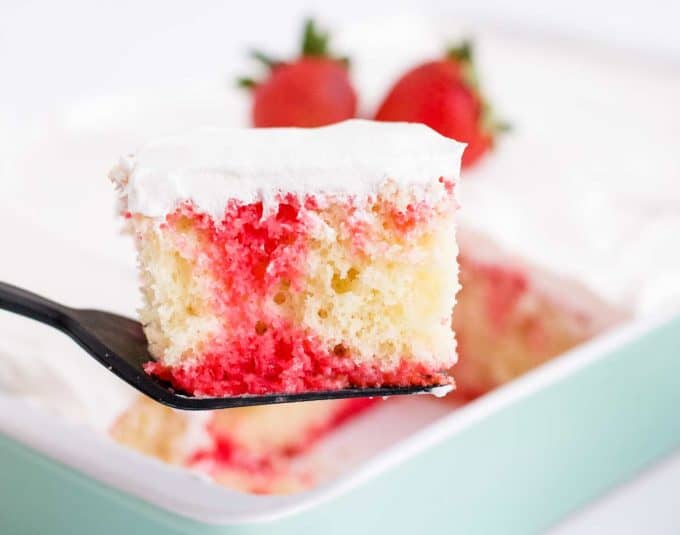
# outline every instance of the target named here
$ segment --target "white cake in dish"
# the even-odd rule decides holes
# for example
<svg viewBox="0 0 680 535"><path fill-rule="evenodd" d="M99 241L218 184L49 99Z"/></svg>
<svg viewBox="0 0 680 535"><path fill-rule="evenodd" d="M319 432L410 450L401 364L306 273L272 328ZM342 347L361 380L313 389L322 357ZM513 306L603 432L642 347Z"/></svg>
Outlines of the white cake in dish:
<svg viewBox="0 0 680 535"><path fill-rule="evenodd" d="M611 327L639 316L658 313L679 306L680 296L680 153L668 153L666 144L680 135L678 124L667 116L667 104L680 87L658 82L663 73L653 72L648 80L629 65L609 62L605 54L585 62L560 48L548 54L520 43L513 47L524 59L517 62L492 40L480 41L479 50L486 81L491 83L497 105L508 110L515 128L504 137L494 154L462 178L459 238L462 290L454 317L459 343L460 363L456 376L462 391L474 396L508 380ZM561 76L542 77L541 86L529 87L521 81L535 69L551 69ZM556 104L553 94L570 95L570 103Z"/></svg>
<svg viewBox="0 0 680 535"><path fill-rule="evenodd" d="M261 494L284 494L309 488L317 482L317 474L299 461L320 441L339 427L382 400L363 398L259 406L194 413L173 410L140 395L117 419L109 432L116 441L139 452L208 476L220 484L242 491Z"/></svg>

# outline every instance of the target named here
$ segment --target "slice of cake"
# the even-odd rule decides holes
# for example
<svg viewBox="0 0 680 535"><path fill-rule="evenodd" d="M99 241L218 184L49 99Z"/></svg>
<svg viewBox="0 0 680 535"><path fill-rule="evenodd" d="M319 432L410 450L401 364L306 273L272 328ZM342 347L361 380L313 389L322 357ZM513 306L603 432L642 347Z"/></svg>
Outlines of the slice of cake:
<svg viewBox="0 0 680 535"><path fill-rule="evenodd" d="M146 368L185 392L205 396L307 392L371 386L443 385L452 383L448 371L457 359L450 317L458 287L455 239L456 185L463 146L422 125L354 120L319 129L206 129L149 144L135 154L122 159L110 174L120 191L124 212L137 238L145 304L140 314L155 361Z"/></svg>

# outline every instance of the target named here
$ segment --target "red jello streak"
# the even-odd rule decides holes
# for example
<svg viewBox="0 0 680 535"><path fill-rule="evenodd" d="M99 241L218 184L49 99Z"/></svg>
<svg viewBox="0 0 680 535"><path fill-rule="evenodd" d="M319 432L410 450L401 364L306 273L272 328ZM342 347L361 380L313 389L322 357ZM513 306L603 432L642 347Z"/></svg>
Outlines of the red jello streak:
<svg viewBox="0 0 680 535"><path fill-rule="evenodd" d="M335 429L362 413L369 408L382 401L381 399L373 398L357 398L353 399L345 400L339 410L327 421L319 425L308 430L305 436L304 440L299 441L296 445L290 446L285 450L285 454L289 456L297 455L306 451L323 437Z"/></svg>
<svg viewBox="0 0 680 535"><path fill-rule="evenodd" d="M443 372L403 359L395 370L383 372L377 363L356 364L343 346L328 347L307 332L290 324L278 316L266 316L262 304L277 292L284 280L294 290L299 290L304 275L300 270L300 259L304 258L309 237L309 224L305 216L305 210L314 209L314 199L307 199L304 211L295 196L289 195L280 199L277 213L264 217L262 203L245 204L233 202L228 205L223 221L218 226L208 215L196 212L188 204L167 217L167 232L176 232L175 240L200 265L207 265L217 283L212 304L218 316L224 318L225 330L206 344L200 357L195 364L167 367L158 362L146 363L145 370L170 382L177 388L195 395L216 396L302 392L332 390L353 387L376 387L386 385L412 385L416 386L450 383L450 378ZM186 237L187 228L200 243L198 251ZM409 220L416 215L410 214L405 216Z"/></svg>
<svg viewBox="0 0 680 535"><path fill-rule="evenodd" d="M452 197L454 195L455 187L455 182L451 180L447 179L441 176L438 180L439 183L443 184L446 191L448 195Z"/></svg>
<svg viewBox="0 0 680 535"><path fill-rule="evenodd" d="M346 355L338 355L289 326L279 325L269 329L262 335L253 334L231 335L223 344L204 354L198 364L168 368L157 362L148 363L144 369L170 382L180 390L204 396L229 396L233 395L308 392L334 390L352 387L375 387L385 385L405 385L422 386L451 383L451 379L446 373L404 359L394 371L382 371L378 364L357 364Z"/></svg>
<svg viewBox="0 0 680 535"><path fill-rule="evenodd" d="M266 453L252 452L247 447L236 442L226 433L211 422L207 426L207 430L213 441L212 445L208 448L202 449L194 453L187 462L188 466L193 466L206 463L211 471L218 470L222 467L232 467L249 473L273 474L281 469L281 463L308 450L323 437L349 420L354 418L380 401L379 399L361 398L343 401L338 409L326 422L306 430L295 442L284 447L272 449Z"/></svg>
<svg viewBox="0 0 680 535"><path fill-rule="evenodd" d="M495 328L502 329L513 311L520 298L528 290L528 282L525 276L519 271L495 265L477 265L474 269L478 270L486 280L488 285L486 306L488 315L492 324Z"/></svg>
<svg viewBox="0 0 680 535"><path fill-rule="evenodd" d="M407 239L411 238L411 234L418 229L424 223L431 219L440 207L431 204L423 200L410 203L403 209L396 209L391 203L384 203L389 209L386 215L392 223L397 234ZM455 182L440 177L438 182L443 185L447 195L453 201L454 197ZM452 206L446 202L445 205Z"/></svg>

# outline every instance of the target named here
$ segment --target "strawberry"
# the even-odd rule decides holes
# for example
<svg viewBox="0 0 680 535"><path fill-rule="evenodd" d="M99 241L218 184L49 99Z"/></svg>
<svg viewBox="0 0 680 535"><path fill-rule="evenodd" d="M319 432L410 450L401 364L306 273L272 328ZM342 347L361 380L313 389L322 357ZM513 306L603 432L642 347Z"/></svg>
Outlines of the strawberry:
<svg viewBox="0 0 680 535"><path fill-rule="evenodd" d="M240 79L239 85L251 89L253 94L252 122L255 127L287 126L312 127L325 125L341 121L356 116L357 98L348 76L348 63L346 59L331 56L328 51L328 34L319 32L311 20L305 24L300 57L291 62L286 62L274 60L260 53L254 52L254 57L265 64L269 71L268 75L264 80L257 82L251 79Z"/></svg>
<svg viewBox="0 0 680 535"><path fill-rule="evenodd" d="M472 60L472 48L468 41L459 46L451 48L443 59L428 62L416 67L402 76L393 87L377 111L374 119L382 121L400 121L424 123L444 135L468 144L462 159L462 167L468 167L474 163L493 146L495 134L505 129L505 125L495 121L491 116L490 109L480 92Z"/></svg>

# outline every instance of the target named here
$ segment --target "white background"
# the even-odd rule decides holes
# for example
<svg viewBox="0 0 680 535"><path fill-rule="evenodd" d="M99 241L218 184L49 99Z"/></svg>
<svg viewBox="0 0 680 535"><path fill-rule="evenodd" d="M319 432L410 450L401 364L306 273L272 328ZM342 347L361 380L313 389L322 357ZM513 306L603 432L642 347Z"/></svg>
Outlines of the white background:
<svg viewBox="0 0 680 535"><path fill-rule="evenodd" d="M396 13L450 14L508 29L596 43L680 68L680 2L671 0L641 2L572 0L567 2L479 0L402 2L392 1L305 1L268 2L251 0L238 2L147 2L123 0L112 2L33 2L14 0L0 0L0 120L11 126L29 120L31 115L80 98L129 88L131 79L152 88L167 81L187 83L213 77L219 64L221 75L248 71L243 59L248 45L254 44L267 50L280 50L282 55L295 46L301 18L311 13L335 25ZM557 534L646 533L653 534L680 533L680 454L675 455L562 523L552 532ZM188 51L198 45L209 53L198 57Z"/></svg>

